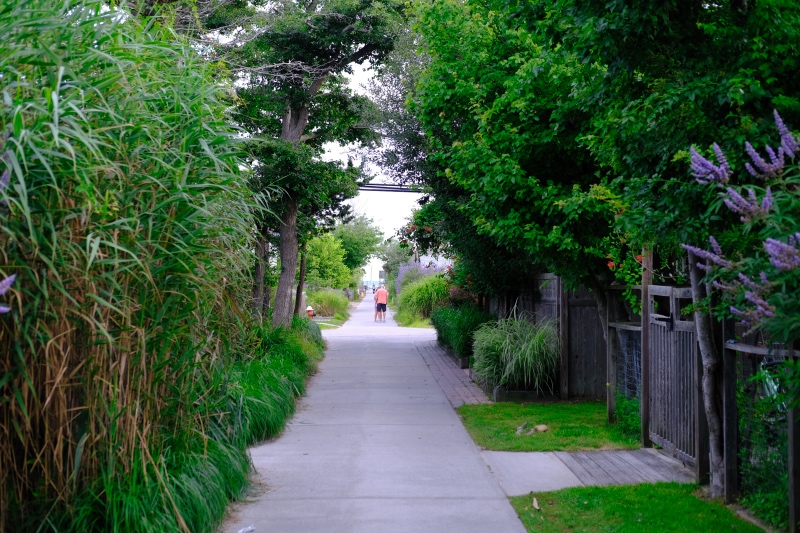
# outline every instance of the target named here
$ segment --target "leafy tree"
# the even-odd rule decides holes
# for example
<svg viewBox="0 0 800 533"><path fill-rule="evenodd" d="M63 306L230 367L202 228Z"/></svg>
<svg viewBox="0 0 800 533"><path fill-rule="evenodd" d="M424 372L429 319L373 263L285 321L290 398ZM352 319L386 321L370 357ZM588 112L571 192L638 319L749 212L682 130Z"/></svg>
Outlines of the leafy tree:
<svg viewBox="0 0 800 533"><path fill-rule="evenodd" d="M707 242L709 230L726 241L747 247L749 239L711 190L689 179L686 170L690 143L707 146L716 141L729 158L732 170L743 168L740 146L747 140L757 145L766 144L772 125L763 119L775 108L794 123L800 116L799 84L796 74L800 49L800 14L793 3L781 0L721 3L659 1L637 3L564 0L540 5L539 11L518 4L528 24L538 24L552 50L568 49L585 63L603 65L608 73L592 85L575 85L574 98L593 113L593 121L578 140L589 150L604 173L614 178L609 194L622 204L618 225L640 244L656 243L667 250L682 242L697 246ZM722 359L712 342L708 313L696 315L698 340L703 361L703 394L710 435L712 495L720 495L724 486L720 400L717 377ZM688 272L698 309L705 310L705 287L695 258L689 253Z"/></svg>
<svg viewBox="0 0 800 533"><path fill-rule="evenodd" d="M377 252L382 239L382 231L374 225L372 220L363 216L357 216L350 222L338 224L333 231L333 235L341 244L345 251L344 263L352 272L364 267L372 256Z"/></svg>
<svg viewBox="0 0 800 533"><path fill-rule="evenodd" d="M605 318L605 288L613 278L607 267L606 248L615 212L604 198L603 181L591 153L577 141L593 117L569 98L575 84L594 84L604 73L596 64L584 64L569 52L552 53L541 45L538 33L521 28L518 21L482 3L448 1L419 3L418 26L432 60L419 85L412 107L432 141L435 159L444 169L442 178L461 189L457 208L479 231L515 257L532 260L542 268L555 272L571 284L586 284L595 295L601 320Z"/></svg>
<svg viewBox="0 0 800 533"><path fill-rule="evenodd" d="M412 256L411 249L407 246L402 245L398 239L390 238L383 242L378 253L378 257L383 261L382 268L385 272L386 279L390 278L392 274L397 274L401 265L408 263Z"/></svg>
<svg viewBox="0 0 800 533"><path fill-rule="evenodd" d="M431 188L440 192L438 197L427 202L414 213L406 227L401 229L400 234L403 240L412 242L420 254L442 254L455 259L454 282L471 292L486 296L495 296L518 293L523 278L536 267L536 262L521 249L514 250L499 244L492 236L481 233L460 208L461 204L456 197L448 196L455 188L449 187L443 192L440 184Z"/></svg>
<svg viewBox="0 0 800 533"><path fill-rule="evenodd" d="M253 305L256 310L266 309L269 305L267 293L263 286L270 255L265 251L272 236L281 234L282 215L285 214L288 191L293 191L297 211L295 217L296 240L302 269L303 254L300 249L307 241L320 233L333 227L335 220L349 217L350 207L344 204L346 199L354 197L358 191L356 181L360 175L359 170L349 165L343 168L339 163L317 160L318 150L312 146L288 143L278 140L268 141L251 141L249 148L252 170L251 189L271 198L276 196L273 191L279 191L277 198L268 203L269 208L262 211L258 222L257 249L259 253L254 275ZM302 292L303 275L297 289ZM291 291L290 285L286 290Z"/></svg>
<svg viewBox="0 0 800 533"><path fill-rule="evenodd" d="M367 142L374 138L371 132L360 125L360 118L368 102L347 90L342 75L354 63L378 63L392 48L400 21L400 3L395 1L384 2L339 0L301 1L282 0L277 2L229 3L208 18L208 26L236 36L229 48L244 85L238 92L241 99L239 118L241 125L252 134L263 138L278 139L286 146L276 150L282 154L308 154L301 146L317 151L307 159L307 164L318 157L321 145L326 141ZM312 183L322 179L313 174L293 173L302 180L285 179L282 184L284 191L280 212L280 258L281 270L273 315L273 325L287 326L291 318L291 287L295 280L298 256L297 218L304 201L313 197L316 191ZM267 166L271 163L262 153L255 153L261 164Z"/></svg>
<svg viewBox="0 0 800 533"><path fill-rule="evenodd" d="M341 243L332 234L328 233L310 240L307 246L307 278L310 285L320 288L325 287L340 289L349 286L351 279L351 272L345 263L346 252Z"/></svg>
<svg viewBox="0 0 800 533"><path fill-rule="evenodd" d="M794 123L800 110L797 71L800 14L792 2L781 0L721 3L662 1L643 2L554 0L535 2L420 2L420 28L433 61L419 88L415 106L450 182L461 186L468 196L461 208L483 233L508 246L517 245L568 280L586 283L597 295L609 278L604 257L613 251L656 242L666 259L674 262L678 243L702 244L710 230L741 246L747 242L709 190L686 178L687 149L693 141L705 147L715 139L726 153L737 154L744 140L763 145L770 125L761 119L774 107ZM704 399L711 436L712 494L719 495L724 486L717 377L720 360L710 340L708 317L697 320L704 370ZM688 271L700 310L704 308L701 277L690 259ZM743 159L731 157L731 168L742 168Z"/></svg>

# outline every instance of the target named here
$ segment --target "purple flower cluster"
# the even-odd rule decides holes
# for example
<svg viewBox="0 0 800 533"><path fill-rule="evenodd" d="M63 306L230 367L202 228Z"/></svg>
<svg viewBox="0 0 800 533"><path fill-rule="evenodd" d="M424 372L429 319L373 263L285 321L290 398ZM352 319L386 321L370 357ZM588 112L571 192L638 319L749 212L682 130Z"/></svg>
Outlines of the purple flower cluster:
<svg viewBox="0 0 800 533"><path fill-rule="evenodd" d="M794 159L796 153L798 152L798 144L796 139L792 133L788 129L779 114L774 109L774 117L781 140L781 148L785 154Z"/></svg>
<svg viewBox="0 0 800 533"><path fill-rule="evenodd" d="M717 289L734 296L744 294L744 299L750 305L746 310L731 306L730 311L749 326L754 326L776 315L776 308L766 300L776 284L769 281L766 272L760 272L760 280L754 280L741 272L730 282L713 281L712 285ZM761 179L779 177L783 172L786 156L793 159L800 151L797 140L784 123L776 110L773 116L782 142L777 152L767 145L765 149L769 157L768 163L748 141L744 146L752 161L745 165L750 175ZM740 214L742 222L750 222L760 217L768 215L773 205L773 195L768 187L760 203L753 189L747 189L747 198L729 186L724 204L734 212ZM771 238L766 239L763 245L771 264L779 270L788 271L800 268L800 233L794 233L784 242ZM700 184L715 183L719 188L728 182L730 175L730 168L719 146L714 143L714 151L720 166L716 166L691 149L691 164L694 176ZM717 267L732 274L740 267L725 258L717 241L710 237L711 251L688 245L681 246L705 261L697 267L707 271Z"/></svg>
<svg viewBox="0 0 800 533"><path fill-rule="evenodd" d="M399 267L398 274L395 284L396 294L400 294L405 279L410 277L414 280L427 276L443 272L445 270L434 263L423 266L420 262L410 262Z"/></svg>
<svg viewBox="0 0 800 533"><path fill-rule="evenodd" d="M691 166L695 177L699 184L703 184L716 183L720 188L729 182L731 170L723 151L715 142L713 148L720 166L716 166L707 159L700 155L694 148L690 148L691 162Z"/></svg>
<svg viewBox="0 0 800 533"><path fill-rule="evenodd" d="M709 240L712 245L713 252L689 245L685 244L680 245L685 249L695 254L696 256L716 265L724 269L729 270L733 267L732 263L723 257L722 250L718 243L713 237L709 237ZM698 263L697 266L702 270L709 270L710 266L708 264Z"/></svg>
<svg viewBox="0 0 800 533"><path fill-rule="evenodd" d="M753 189L748 189L748 198L746 199L736 191L729 187L727 191L729 198L724 200L725 205L731 210L741 215L741 222L749 222L759 217L768 213L772 206L773 200L771 190L767 188L766 193L760 204L759 203Z"/></svg>
<svg viewBox="0 0 800 533"><path fill-rule="evenodd" d="M786 271L793 270L800 267L800 252L797 247L800 242L800 233L795 233L795 235L790 235L786 244L775 239L769 238L764 242L764 250L769 254L771 264L780 270Z"/></svg>
<svg viewBox="0 0 800 533"><path fill-rule="evenodd" d="M771 162L767 163L754 148L749 142L745 142L745 148L753 163L745 163L745 167L750 175L761 179L778 176L783 170L785 164L784 151L782 147L778 149L777 153L769 146L765 147Z"/></svg>
<svg viewBox="0 0 800 533"><path fill-rule="evenodd" d="M2 281L0 281L0 296L4 295L8 291L15 280L17 275L11 275L6 278ZM7 313L11 311L10 307L6 305L0 304L0 314Z"/></svg>
<svg viewBox="0 0 800 533"><path fill-rule="evenodd" d="M6 163L6 169L0 176L0 194L6 188L10 178L10 155L7 150L0 159ZM0 282L0 296L4 296L16 279L16 275L11 275ZM10 312L11 308L5 304L0 304L0 314L4 314ZM7 205L6 200L0 197L0 205L5 206ZM3 141L7 140L8 135L6 134Z"/></svg>

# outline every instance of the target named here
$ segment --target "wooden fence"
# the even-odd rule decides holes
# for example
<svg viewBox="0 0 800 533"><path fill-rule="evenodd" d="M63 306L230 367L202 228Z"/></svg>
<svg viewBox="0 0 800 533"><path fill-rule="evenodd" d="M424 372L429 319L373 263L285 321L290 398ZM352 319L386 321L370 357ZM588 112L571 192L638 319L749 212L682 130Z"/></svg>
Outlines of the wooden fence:
<svg viewBox="0 0 800 533"><path fill-rule="evenodd" d="M694 468L698 479L702 479L708 470L708 437L701 391L702 368L697 345L694 320L684 315L683 309L691 303L691 289L651 285L648 291L646 321L642 326L648 328L649 337L646 355L649 362L647 375L643 376L643 393L649 396L649 411L643 414L643 425L649 429L648 439L660 446L674 457Z"/></svg>
<svg viewBox="0 0 800 533"><path fill-rule="evenodd" d="M548 317L558 322L562 349L559 372L559 394L562 399L574 398L601 399L606 398L606 344L598 314L596 302L588 289L566 290L557 276L548 273L535 275L525 281L519 293L489 300L489 310L499 316L507 316L516 307L517 311L529 313L536 317Z"/></svg>
<svg viewBox="0 0 800 533"><path fill-rule="evenodd" d="M642 286L637 288L644 303L640 316L630 309L620 314L619 295L622 287L611 287L607 318L606 343L591 293L586 290L566 291L559 278L551 274L535 275L524 282L519 293L488 301L488 308L499 316L507 316L514 307L540 317L549 317L558 321L562 344L560 372L560 394L563 399L578 397L607 400L609 419L613 418L615 390L619 387L617 366L621 351L618 332L624 332L640 350L636 371L642 373L638 387L625 375L625 386L641 399L642 444L649 447L654 442L693 468L698 482L705 483L708 479L708 434L701 390L702 368L696 340L694 320L683 311L691 300L689 289L652 285L652 254L644 253ZM736 500L739 486L738 455L742 444L738 429L739 414L736 403L736 374L746 365L755 365L758 358L769 354L797 358L797 352L763 347L746 338L734 343L733 325L718 324L717 343L723 354L723 395L725 498L729 503ZM800 424L791 422L799 417L797 408L788 410L790 532L800 531Z"/></svg>

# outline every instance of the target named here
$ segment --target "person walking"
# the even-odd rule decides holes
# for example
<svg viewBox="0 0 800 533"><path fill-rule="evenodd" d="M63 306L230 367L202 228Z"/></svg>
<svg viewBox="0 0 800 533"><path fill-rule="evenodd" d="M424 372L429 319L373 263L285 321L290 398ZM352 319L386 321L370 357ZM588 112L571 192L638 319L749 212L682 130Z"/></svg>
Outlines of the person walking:
<svg viewBox="0 0 800 533"><path fill-rule="evenodd" d="M375 293L374 298L376 303L376 307L377 315L381 322L385 322L387 306L388 302L388 292L385 287L385 285L381 285L379 289Z"/></svg>

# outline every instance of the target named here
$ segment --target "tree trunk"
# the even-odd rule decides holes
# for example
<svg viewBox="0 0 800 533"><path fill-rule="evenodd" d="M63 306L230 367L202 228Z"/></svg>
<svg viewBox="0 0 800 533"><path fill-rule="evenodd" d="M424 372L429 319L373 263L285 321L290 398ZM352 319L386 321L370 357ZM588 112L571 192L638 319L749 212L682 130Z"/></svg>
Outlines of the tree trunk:
<svg viewBox="0 0 800 533"><path fill-rule="evenodd" d="M271 286L267 285L264 288L262 308L262 316L266 317L269 316L269 311L271 307ZM264 244L265 270L269 264L270 244L267 239Z"/></svg>
<svg viewBox="0 0 800 533"><path fill-rule="evenodd" d="M286 209L281 219L280 232L280 249L281 271L278 283L273 312L272 323L274 327L290 327L292 319L292 293L298 260L298 245L296 224L298 211L298 206L292 198L287 198Z"/></svg>
<svg viewBox="0 0 800 533"><path fill-rule="evenodd" d="M268 246L267 235L268 237L268 230L266 226L262 226L259 231L259 235L256 244L256 261L254 271L253 298L252 305L254 313L260 313L264 307L265 290L264 283L264 278L266 271L266 264L267 258L266 254Z"/></svg>
<svg viewBox="0 0 800 533"><path fill-rule="evenodd" d="M723 446L722 420L720 410L721 391L719 384L719 373L721 369L721 359L713 340L713 332L709 315L702 312L699 307L706 295L705 286L702 282L703 274L697 266L698 258L689 250L688 254L693 303L699 309L694 312L697 339L703 366L702 387L703 402L706 414L709 436L710 489L712 498L718 498L724 496L725 478Z"/></svg>
<svg viewBox="0 0 800 533"><path fill-rule="evenodd" d="M280 233L280 248L281 270L274 305L272 323L274 327L290 326L292 314L292 291L298 263L297 217L298 213L298 206L295 200L290 197L292 191L288 191L286 195L287 199L287 208L281 220ZM285 110L282 125L281 139L293 143L299 143L308 123L309 113L308 105L297 108L287 106ZM313 80L309 95L313 96L320 87L324 77Z"/></svg>
<svg viewBox="0 0 800 533"><path fill-rule="evenodd" d="M306 243L304 242L301 248L300 255L300 264L299 279L296 294L296 298L294 311L294 315L301 316L302 310L301 308L302 304L302 297L306 272Z"/></svg>

